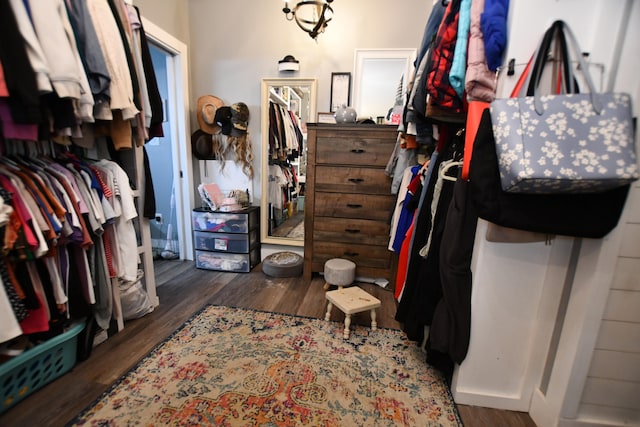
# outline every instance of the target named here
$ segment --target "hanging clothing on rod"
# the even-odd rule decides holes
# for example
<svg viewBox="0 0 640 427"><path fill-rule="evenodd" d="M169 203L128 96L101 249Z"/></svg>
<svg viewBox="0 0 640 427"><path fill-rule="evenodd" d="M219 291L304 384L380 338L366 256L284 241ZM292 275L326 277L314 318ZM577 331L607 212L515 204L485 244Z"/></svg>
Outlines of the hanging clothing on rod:
<svg viewBox="0 0 640 427"><path fill-rule="evenodd" d="M4 228L3 247L7 257L2 260L10 274L1 276L5 290L1 296L5 305L9 295L33 295L26 303L27 317L19 303L23 299L9 298L16 321L21 325L21 333L45 332L51 328L51 324L65 319L83 317L91 310L101 328L108 329L113 313L113 300L112 277L124 281L137 280L138 264L137 241L132 221L137 215L128 176L115 162L104 160L90 163L68 153L61 153L59 157L3 157L0 161L0 185L3 190L3 199L11 208L8 221ZM11 335L10 329L16 322L8 322L0 334ZM16 292L7 292L10 287Z"/></svg>
<svg viewBox="0 0 640 427"><path fill-rule="evenodd" d="M303 136L300 127L300 119L291 111L279 104L269 101L269 159L284 160L288 159L291 160L298 158L303 149Z"/></svg>
<svg viewBox="0 0 640 427"><path fill-rule="evenodd" d="M508 2L501 0L452 0L448 2L435 2L428 20L407 99L405 119L409 130L414 123L417 139L425 138L430 127L434 136L438 130L438 144L429 156L429 162L417 207L405 235L396 232L391 248L400 254L395 295L399 302L396 315L409 339L420 342L427 352L427 362L441 371L450 382L455 364L461 363L466 356L470 335L471 261L478 215L469 201L467 183L458 177L462 158L468 102L479 100L491 102L495 96L495 71L500 66L506 43L506 25Z"/></svg>
<svg viewBox="0 0 640 427"><path fill-rule="evenodd" d="M35 7L28 2L12 0L2 4L0 11L3 30L0 34L0 80L7 85L0 84L0 117L6 138L34 140L51 138L63 144L74 144L88 148L94 147L96 139L106 135L117 150L131 148L134 143L139 146L156 136L162 136L163 104L160 96L147 42L138 9L119 0L73 0L48 2L46 7ZM18 125L27 126L19 135L14 132Z"/></svg>

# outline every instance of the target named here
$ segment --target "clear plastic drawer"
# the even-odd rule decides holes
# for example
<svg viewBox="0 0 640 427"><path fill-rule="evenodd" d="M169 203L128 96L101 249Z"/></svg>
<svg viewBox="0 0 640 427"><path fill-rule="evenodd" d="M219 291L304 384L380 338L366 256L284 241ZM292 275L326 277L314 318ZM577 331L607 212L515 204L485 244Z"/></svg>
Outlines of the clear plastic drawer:
<svg viewBox="0 0 640 427"><path fill-rule="evenodd" d="M212 252L195 250L196 259L196 267L200 269L234 272L248 272L260 262L260 248L256 247L249 254L237 254L221 252Z"/></svg>
<svg viewBox="0 0 640 427"><path fill-rule="evenodd" d="M259 222L259 212L257 207L251 207L243 211L227 212L216 212L199 208L192 211L192 222L193 230L226 233L245 233L258 227Z"/></svg>
<svg viewBox="0 0 640 427"><path fill-rule="evenodd" d="M256 229L247 234L219 233L215 233L199 231L194 231L194 245L195 249L200 250L243 253L248 253L250 249L258 240L258 230Z"/></svg>

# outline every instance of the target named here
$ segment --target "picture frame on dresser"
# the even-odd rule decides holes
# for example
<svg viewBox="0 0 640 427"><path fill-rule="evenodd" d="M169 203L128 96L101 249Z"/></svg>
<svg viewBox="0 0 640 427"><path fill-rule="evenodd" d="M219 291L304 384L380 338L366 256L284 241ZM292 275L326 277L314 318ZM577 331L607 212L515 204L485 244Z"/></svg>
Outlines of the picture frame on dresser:
<svg viewBox="0 0 640 427"><path fill-rule="evenodd" d="M336 123L334 113L330 112L318 112L317 115L317 123L334 124Z"/></svg>

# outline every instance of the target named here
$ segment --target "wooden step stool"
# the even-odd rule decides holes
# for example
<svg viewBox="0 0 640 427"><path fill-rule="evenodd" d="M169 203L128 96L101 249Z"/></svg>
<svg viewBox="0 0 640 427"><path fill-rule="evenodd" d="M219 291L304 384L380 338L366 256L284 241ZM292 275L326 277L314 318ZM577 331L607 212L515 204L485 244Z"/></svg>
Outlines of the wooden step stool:
<svg viewBox="0 0 640 427"><path fill-rule="evenodd" d="M326 292L326 299L328 300L327 311L325 317L326 322L330 319L331 311L334 305L343 312L345 313L345 320L344 339L348 339L350 334L351 315L357 313L370 310L371 320L371 331L377 330L376 315L375 309L381 306L381 301L374 297L356 285L351 287Z"/></svg>

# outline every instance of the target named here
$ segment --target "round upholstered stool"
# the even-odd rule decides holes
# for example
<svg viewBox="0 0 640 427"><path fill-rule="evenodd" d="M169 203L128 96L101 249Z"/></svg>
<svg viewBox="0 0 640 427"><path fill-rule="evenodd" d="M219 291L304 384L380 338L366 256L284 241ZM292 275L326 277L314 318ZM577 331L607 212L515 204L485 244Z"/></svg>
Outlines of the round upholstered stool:
<svg viewBox="0 0 640 427"><path fill-rule="evenodd" d="M325 282L324 289L327 290L332 285L337 286L341 290L343 286L347 286L352 284L355 278L356 263L345 259L338 258L334 258L325 262L324 267L324 276Z"/></svg>

